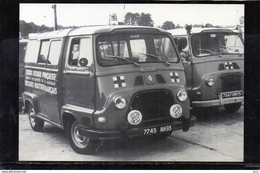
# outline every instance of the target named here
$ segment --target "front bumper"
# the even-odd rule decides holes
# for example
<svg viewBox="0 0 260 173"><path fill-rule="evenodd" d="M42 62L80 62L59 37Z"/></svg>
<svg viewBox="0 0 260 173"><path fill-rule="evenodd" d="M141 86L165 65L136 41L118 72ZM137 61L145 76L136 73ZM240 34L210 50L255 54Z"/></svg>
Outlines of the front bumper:
<svg viewBox="0 0 260 173"><path fill-rule="evenodd" d="M218 106L222 106L226 104L237 103L242 102L244 101L244 97L242 95L241 97L237 97L231 98L222 99L220 98L215 100L199 101L192 101L191 104L192 107L203 107Z"/></svg>
<svg viewBox="0 0 260 173"><path fill-rule="evenodd" d="M144 136L144 129L157 128L159 128L163 126L171 125L172 129L172 130L176 130L183 129L183 131L188 131L190 126L191 127L194 126L196 118L193 116L192 115L189 119L182 121L176 121L172 123L165 124L161 124L150 126L141 127L137 127L129 129L115 130L103 130L87 129L83 127L79 127L79 131L80 135L87 136L91 138L98 139L115 139L128 137L143 136Z"/></svg>

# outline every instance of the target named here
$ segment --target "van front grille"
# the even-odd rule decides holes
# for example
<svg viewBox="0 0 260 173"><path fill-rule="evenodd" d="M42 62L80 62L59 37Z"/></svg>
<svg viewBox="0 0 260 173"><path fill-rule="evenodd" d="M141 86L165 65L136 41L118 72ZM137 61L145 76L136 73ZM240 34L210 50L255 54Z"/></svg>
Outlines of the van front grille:
<svg viewBox="0 0 260 173"><path fill-rule="evenodd" d="M243 90L243 80L242 75L238 74L232 75L225 75L220 77L218 81L216 93L219 94L222 92L227 92L232 91Z"/></svg>
<svg viewBox="0 0 260 173"><path fill-rule="evenodd" d="M169 90L150 90L152 91L147 91L136 94L132 100L130 107L131 110L138 110L142 113L143 117L142 123L156 121L161 121L164 119L170 118L169 110L170 108L174 103L172 95Z"/></svg>

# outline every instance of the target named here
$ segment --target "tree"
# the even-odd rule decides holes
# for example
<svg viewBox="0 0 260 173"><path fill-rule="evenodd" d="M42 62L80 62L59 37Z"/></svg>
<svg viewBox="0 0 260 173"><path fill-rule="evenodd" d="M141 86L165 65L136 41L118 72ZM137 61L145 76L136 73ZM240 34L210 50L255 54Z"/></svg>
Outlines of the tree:
<svg viewBox="0 0 260 173"><path fill-rule="evenodd" d="M175 24L171 21L165 21L162 26L161 28L167 30L175 29Z"/></svg>
<svg viewBox="0 0 260 173"><path fill-rule="evenodd" d="M128 12L125 16L124 23L127 25L131 25L148 26L153 26L154 24L150 14L148 13L144 13L138 14L140 13L134 13Z"/></svg>
<svg viewBox="0 0 260 173"><path fill-rule="evenodd" d="M211 24L209 23L207 23L207 25L206 23L204 27L209 28L215 27Z"/></svg>
<svg viewBox="0 0 260 173"><path fill-rule="evenodd" d="M141 13L140 20L139 21L139 25L142 26L153 26L154 24L150 14L149 13L145 14L146 13Z"/></svg>
<svg viewBox="0 0 260 173"><path fill-rule="evenodd" d="M140 18L140 14L136 13L134 13L128 12L125 16L124 24L125 23L127 25L138 25Z"/></svg>
<svg viewBox="0 0 260 173"><path fill-rule="evenodd" d="M21 32L21 36L24 38L28 37L29 32L30 33L34 33L37 32L37 28L40 26L38 26L32 22L30 23L26 23L26 22L22 20L21 22L20 20L20 24L19 31Z"/></svg>

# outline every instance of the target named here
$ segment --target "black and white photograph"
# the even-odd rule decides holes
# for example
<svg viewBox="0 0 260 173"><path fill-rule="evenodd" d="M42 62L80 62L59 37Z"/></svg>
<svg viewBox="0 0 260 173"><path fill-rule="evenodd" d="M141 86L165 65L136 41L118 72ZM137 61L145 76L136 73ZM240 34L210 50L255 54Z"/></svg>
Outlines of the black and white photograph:
<svg viewBox="0 0 260 173"><path fill-rule="evenodd" d="M118 162L122 161L173 162L244 162L244 46L245 24L244 4L186 4L144 3L140 4L128 3L19 3L19 117L18 161L71 161L75 162L108 161Z"/></svg>

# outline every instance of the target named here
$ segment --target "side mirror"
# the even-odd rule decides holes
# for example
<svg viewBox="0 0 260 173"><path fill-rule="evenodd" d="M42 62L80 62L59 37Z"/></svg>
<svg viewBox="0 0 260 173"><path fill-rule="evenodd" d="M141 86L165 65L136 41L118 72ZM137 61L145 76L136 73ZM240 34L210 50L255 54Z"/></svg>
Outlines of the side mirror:
<svg viewBox="0 0 260 173"><path fill-rule="evenodd" d="M86 67L88 64L88 59L86 58L81 58L79 61L80 66L82 67Z"/></svg>
<svg viewBox="0 0 260 173"><path fill-rule="evenodd" d="M192 58L191 55L187 55L184 59L183 57L183 63L184 67L190 62Z"/></svg>
<svg viewBox="0 0 260 173"><path fill-rule="evenodd" d="M188 56L187 54L186 61L189 62L190 62L192 58L190 54Z"/></svg>

